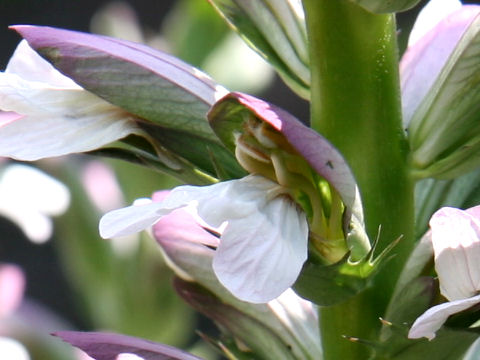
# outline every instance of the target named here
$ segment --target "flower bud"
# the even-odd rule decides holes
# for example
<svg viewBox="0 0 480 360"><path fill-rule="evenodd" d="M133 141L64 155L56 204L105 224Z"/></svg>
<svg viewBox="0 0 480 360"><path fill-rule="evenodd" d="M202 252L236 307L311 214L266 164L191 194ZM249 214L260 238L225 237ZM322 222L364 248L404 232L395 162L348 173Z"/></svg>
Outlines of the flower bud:
<svg viewBox="0 0 480 360"><path fill-rule="evenodd" d="M211 2L232 27L236 31L246 40L247 44L270 62L276 69L285 82L299 95L305 98L309 98L310 92L310 78L309 59L304 11L300 0L259 0L253 1L231 0L211 0Z"/></svg>
<svg viewBox="0 0 480 360"><path fill-rule="evenodd" d="M402 87L402 96L404 123L410 142L412 172L418 178L434 177L439 178L452 178L457 177L477 167L480 163L478 152L480 148L480 131L477 107L480 100L480 81L478 75L478 66L471 61L480 55L480 48L478 44L480 37L480 6L467 5L463 6L457 0L431 0L421 12L410 35L409 46L402 59L400 67Z"/></svg>

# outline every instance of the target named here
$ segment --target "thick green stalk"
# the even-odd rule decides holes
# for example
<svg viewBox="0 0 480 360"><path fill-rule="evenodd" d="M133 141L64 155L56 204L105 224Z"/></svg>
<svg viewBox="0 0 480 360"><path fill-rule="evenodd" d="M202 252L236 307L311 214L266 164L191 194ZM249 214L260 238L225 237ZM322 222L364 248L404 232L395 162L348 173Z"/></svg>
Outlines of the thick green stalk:
<svg viewBox="0 0 480 360"><path fill-rule="evenodd" d="M407 173L407 161L408 149L401 125L401 111L395 21L393 15L376 15L368 12L347 0L304 0L309 38L312 76L311 87L311 119L312 127L328 138L342 153L351 167L359 185L364 207L367 232L373 241L379 235L377 252L402 235L402 241L394 248L395 258L384 267L376 280L373 288L343 304L321 309L321 322L326 359L365 359L366 355L360 346L342 339L342 335L373 339L380 325L378 319L383 313L402 265L411 249L413 240L413 183Z"/></svg>

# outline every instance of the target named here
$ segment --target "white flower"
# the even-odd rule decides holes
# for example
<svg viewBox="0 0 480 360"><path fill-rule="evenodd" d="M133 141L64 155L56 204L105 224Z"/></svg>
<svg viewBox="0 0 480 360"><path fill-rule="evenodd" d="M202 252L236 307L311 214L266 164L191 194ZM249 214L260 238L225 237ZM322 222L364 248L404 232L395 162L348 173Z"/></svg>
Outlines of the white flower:
<svg viewBox="0 0 480 360"><path fill-rule="evenodd" d="M260 176L251 175L242 179L223 182L204 187L182 186L176 188L161 202L128 207L108 213L100 220L100 234L105 238L130 234L148 228L164 216L179 208L188 207L195 210L201 222L220 233L220 241L213 260L213 269L220 282L239 299L250 302L263 303L276 298L292 285L298 276L307 257L308 226L305 214L278 184Z"/></svg>
<svg viewBox="0 0 480 360"><path fill-rule="evenodd" d="M93 150L131 134L140 132L128 113L85 90L63 75L28 46L24 39L18 46L5 71L0 73L0 110L17 113L23 116L15 120L0 124L0 155L21 160L31 160Z"/></svg>
<svg viewBox="0 0 480 360"><path fill-rule="evenodd" d="M50 216L54 216L59 215L66 211L70 200L70 195L67 187L55 179L33 167L19 164L6 165L0 173L0 214L8 218L16 223L30 240L34 242L40 243L49 239L51 235L53 226Z"/></svg>
<svg viewBox="0 0 480 360"><path fill-rule="evenodd" d="M480 255L480 205L465 211L458 209L445 207L437 211L430 220L432 242L434 251L435 267L439 280L441 294L450 301L430 308L415 321L408 334L408 338L418 338L425 337L431 340L435 337L435 332L440 328L450 315L460 312L480 303Z"/></svg>

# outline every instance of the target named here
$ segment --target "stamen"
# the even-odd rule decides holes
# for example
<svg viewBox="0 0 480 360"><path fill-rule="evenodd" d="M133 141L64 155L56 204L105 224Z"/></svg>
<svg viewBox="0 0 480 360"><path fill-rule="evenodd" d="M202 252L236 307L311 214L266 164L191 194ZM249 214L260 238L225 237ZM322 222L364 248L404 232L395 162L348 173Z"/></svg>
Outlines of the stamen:
<svg viewBox="0 0 480 360"><path fill-rule="evenodd" d="M236 155L238 151L239 152L242 153L242 152L251 157L259 161L266 163L270 163L270 159L268 155L263 152L258 148L253 146L254 145L247 142L244 136L240 135L236 135L235 137L236 147Z"/></svg>

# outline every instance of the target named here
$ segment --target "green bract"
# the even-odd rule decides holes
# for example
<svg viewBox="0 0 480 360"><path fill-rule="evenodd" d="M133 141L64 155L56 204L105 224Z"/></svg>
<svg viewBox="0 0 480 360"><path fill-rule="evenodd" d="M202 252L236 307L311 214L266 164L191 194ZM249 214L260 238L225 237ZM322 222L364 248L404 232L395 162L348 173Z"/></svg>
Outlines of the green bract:
<svg viewBox="0 0 480 360"><path fill-rule="evenodd" d="M308 48L304 14L301 2L297 0L256 0L252 1L234 0L209 0L232 27L246 42L250 46L275 67L282 79L299 95L304 98L309 98L310 76Z"/></svg>

